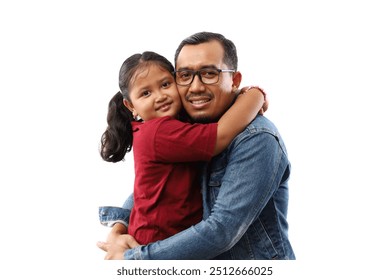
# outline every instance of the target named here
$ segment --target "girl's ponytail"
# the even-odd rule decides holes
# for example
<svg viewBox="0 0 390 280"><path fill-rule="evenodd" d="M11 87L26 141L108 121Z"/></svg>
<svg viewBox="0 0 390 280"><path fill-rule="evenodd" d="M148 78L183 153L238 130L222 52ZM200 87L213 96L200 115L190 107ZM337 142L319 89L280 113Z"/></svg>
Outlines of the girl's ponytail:
<svg viewBox="0 0 390 280"><path fill-rule="evenodd" d="M123 103L123 97L121 92L119 92L113 96L109 103L108 109L107 120L108 127L101 137L101 141L100 154L103 160L110 162L117 162L123 160L127 152L131 150L132 146L133 134L132 132L131 121L133 121L133 117L131 113L125 106Z"/></svg>

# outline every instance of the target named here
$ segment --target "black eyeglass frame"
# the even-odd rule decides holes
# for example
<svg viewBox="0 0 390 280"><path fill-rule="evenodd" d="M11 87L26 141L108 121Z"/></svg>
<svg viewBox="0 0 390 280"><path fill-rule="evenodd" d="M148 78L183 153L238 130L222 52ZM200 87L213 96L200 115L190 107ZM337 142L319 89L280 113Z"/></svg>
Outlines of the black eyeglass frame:
<svg viewBox="0 0 390 280"><path fill-rule="evenodd" d="M219 82L220 74L221 73L233 73L237 71L233 69L228 69L208 68L201 68L203 69L195 70L188 70L182 69L184 70L173 71L174 78L177 85L182 86L190 86L192 83L194 79L195 75L197 75L199 79L202 83L207 85L211 85L215 84ZM207 73L207 70L211 70L219 72L218 73L218 78L215 82L209 83L203 81L200 73L206 71ZM181 72L187 72L192 74L192 78L188 84L182 84L178 83L176 77L176 73L180 73Z"/></svg>

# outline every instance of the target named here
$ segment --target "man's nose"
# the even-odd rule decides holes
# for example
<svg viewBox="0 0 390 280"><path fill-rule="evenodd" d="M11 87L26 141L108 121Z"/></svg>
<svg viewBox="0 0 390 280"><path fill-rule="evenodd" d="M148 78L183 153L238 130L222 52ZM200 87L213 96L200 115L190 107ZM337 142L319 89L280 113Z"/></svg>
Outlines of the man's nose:
<svg viewBox="0 0 390 280"><path fill-rule="evenodd" d="M199 76L200 75L195 75L193 80L190 86L192 92L193 91L200 91L204 89L204 85Z"/></svg>

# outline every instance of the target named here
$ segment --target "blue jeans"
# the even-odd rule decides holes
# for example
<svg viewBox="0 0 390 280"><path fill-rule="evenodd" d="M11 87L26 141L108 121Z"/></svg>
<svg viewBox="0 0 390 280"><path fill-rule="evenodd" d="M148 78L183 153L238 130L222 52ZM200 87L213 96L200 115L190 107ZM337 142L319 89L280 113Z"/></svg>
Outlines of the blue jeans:
<svg viewBox="0 0 390 280"><path fill-rule="evenodd" d="M128 250L124 254L125 259L263 259L267 260L276 259L296 259L288 237L287 211L288 207L288 181L290 174L290 165L284 143L275 126L265 116L258 116L242 133L237 136L225 151L212 159L204 168L202 180L202 188L204 212L203 221L167 239ZM123 218L127 223L132 201L131 196L123 207L129 209L100 207L100 216L102 223L108 224L114 220Z"/></svg>

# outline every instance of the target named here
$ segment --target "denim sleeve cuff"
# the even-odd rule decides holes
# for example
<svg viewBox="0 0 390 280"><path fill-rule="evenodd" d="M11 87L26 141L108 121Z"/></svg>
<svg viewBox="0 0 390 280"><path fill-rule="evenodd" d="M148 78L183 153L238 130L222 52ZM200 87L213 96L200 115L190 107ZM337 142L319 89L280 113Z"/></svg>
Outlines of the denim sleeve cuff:
<svg viewBox="0 0 390 280"><path fill-rule="evenodd" d="M143 247L144 246L139 246L133 249L126 250L124 254L124 259L127 260L141 260L143 259L141 255L141 247Z"/></svg>
<svg viewBox="0 0 390 280"><path fill-rule="evenodd" d="M113 220L111 221L101 221L101 224L108 227L112 227L116 224L118 223L123 224L127 229L128 227L128 223L125 222L121 220Z"/></svg>
<svg viewBox="0 0 390 280"><path fill-rule="evenodd" d="M103 206L99 207L99 219L101 224L105 226L111 227L116 223L120 223L128 227L128 224L130 215L130 211L131 210L118 207L106 206Z"/></svg>

